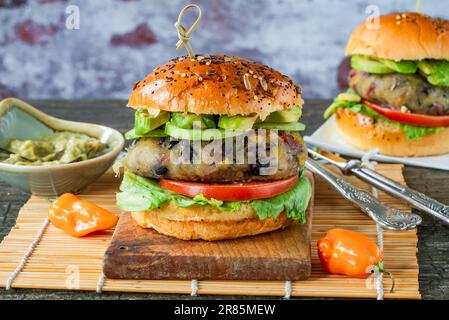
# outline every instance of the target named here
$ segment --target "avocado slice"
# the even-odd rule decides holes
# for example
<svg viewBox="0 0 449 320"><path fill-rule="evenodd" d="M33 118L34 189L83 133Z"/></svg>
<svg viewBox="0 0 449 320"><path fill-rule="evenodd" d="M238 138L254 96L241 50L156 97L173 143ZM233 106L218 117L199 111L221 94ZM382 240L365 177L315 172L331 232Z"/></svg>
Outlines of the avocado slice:
<svg viewBox="0 0 449 320"><path fill-rule="evenodd" d="M436 86L449 86L449 61L443 60L425 60L421 61L418 61L418 67L424 77L426 77L429 83Z"/></svg>
<svg viewBox="0 0 449 320"><path fill-rule="evenodd" d="M202 140L206 141L224 139L231 137L237 136L243 133L243 131L234 131L211 128L203 130L193 129L186 129L180 128L176 126L169 121L165 126L165 133L170 136L177 139L182 140Z"/></svg>
<svg viewBox="0 0 449 320"><path fill-rule="evenodd" d="M257 118L257 116L232 116L220 115L218 123L218 127L222 128L226 130L238 130L242 131L251 129L253 126Z"/></svg>
<svg viewBox="0 0 449 320"><path fill-rule="evenodd" d="M325 111L323 115L324 119L326 119L328 118L335 113L338 108L342 106L342 102L340 100L336 99L332 102L332 103Z"/></svg>
<svg viewBox="0 0 449 320"><path fill-rule="evenodd" d="M442 86L449 87L449 73L437 72L432 74L427 77L428 82L436 86Z"/></svg>
<svg viewBox="0 0 449 320"><path fill-rule="evenodd" d="M276 111L272 113L264 120L265 122L282 123L296 122L301 118L302 112L302 108L298 106L295 106L289 109L280 111Z"/></svg>
<svg viewBox="0 0 449 320"><path fill-rule="evenodd" d="M285 123L270 123L264 122L260 123L256 123L253 128L262 129L275 130L273 129L284 131L302 131L305 129L305 125L301 123L297 122Z"/></svg>
<svg viewBox="0 0 449 320"><path fill-rule="evenodd" d="M427 60L417 61L417 65L420 71L426 75L429 75L437 71L438 70L437 65L433 62Z"/></svg>
<svg viewBox="0 0 449 320"><path fill-rule="evenodd" d="M125 138L125 139L130 140L139 138L150 137L167 137L167 135L164 130L165 129L156 129L144 135L140 135L136 134L135 129L132 129L130 130L124 134Z"/></svg>
<svg viewBox="0 0 449 320"><path fill-rule="evenodd" d="M346 92L342 93L337 96L337 100L345 101L360 102L361 100L361 96L357 94L353 91L350 89Z"/></svg>
<svg viewBox="0 0 449 320"><path fill-rule="evenodd" d="M353 89L349 88L346 92L339 94L337 97L332 103L325 111L323 115L324 119L326 119L330 117L339 107L345 107L350 104L357 103L361 102L361 96L358 95Z"/></svg>
<svg viewBox="0 0 449 320"><path fill-rule="evenodd" d="M389 68L399 73L408 74L412 74L416 73L417 69L417 64L413 61L398 61L383 59L379 59L379 63L380 62Z"/></svg>
<svg viewBox="0 0 449 320"><path fill-rule="evenodd" d="M134 129L136 135L142 136L159 127L169 121L170 117L170 113L163 111L160 112L155 116L150 115L147 111L143 109L138 109L135 114L135 124Z"/></svg>
<svg viewBox="0 0 449 320"><path fill-rule="evenodd" d="M379 74L383 74L392 73L396 71L392 69L382 63L371 58L359 55L356 55L351 57L351 67L354 69L370 73Z"/></svg>
<svg viewBox="0 0 449 320"><path fill-rule="evenodd" d="M216 128L215 121L213 120L213 116L193 114L191 113L172 113L171 122L176 126L180 128L187 129L192 129L195 124L199 124L200 128L204 129L205 128Z"/></svg>

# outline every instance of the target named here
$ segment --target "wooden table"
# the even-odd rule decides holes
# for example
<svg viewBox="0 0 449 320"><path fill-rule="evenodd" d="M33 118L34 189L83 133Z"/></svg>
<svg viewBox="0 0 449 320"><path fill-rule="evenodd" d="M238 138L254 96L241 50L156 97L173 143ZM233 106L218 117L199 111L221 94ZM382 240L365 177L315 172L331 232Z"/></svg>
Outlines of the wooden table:
<svg viewBox="0 0 449 320"><path fill-rule="evenodd" d="M449 228L433 218L423 215L423 223L418 230L418 259L420 267L419 283L423 299L449 299ZM63 119L96 123L112 127L124 132L131 128L133 123L133 111L125 108L126 102L121 100L77 100L73 101L59 100L31 100L30 103L45 112ZM18 289L7 291L0 289L0 299L133 299L186 299L185 295L115 293L105 293L98 295L92 292L61 291ZM408 185L444 203L449 203L449 172L411 167L406 167L403 172ZM0 241L6 235L14 224L19 208L28 200L29 194L17 190L0 181ZM303 122L307 124L305 135L310 134L323 122L322 114L330 100L309 100L305 103ZM209 297L200 295L199 299Z"/></svg>

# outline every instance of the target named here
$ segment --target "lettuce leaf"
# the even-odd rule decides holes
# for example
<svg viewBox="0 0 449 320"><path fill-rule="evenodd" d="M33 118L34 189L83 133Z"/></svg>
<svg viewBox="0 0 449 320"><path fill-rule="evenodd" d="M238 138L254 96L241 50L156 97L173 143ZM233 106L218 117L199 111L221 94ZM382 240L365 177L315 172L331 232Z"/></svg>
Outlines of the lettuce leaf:
<svg viewBox="0 0 449 320"><path fill-rule="evenodd" d="M402 123L389 119L382 115L365 105L354 101L344 100L335 99L333 103L328 107L323 116L326 118L330 117L338 108L347 108L356 113L360 112L361 113L372 118L385 121L400 127L403 131L407 140L420 140L423 136L440 132L444 127L427 127L415 126L408 124Z"/></svg>
<svg viewBox="0 0 449 320"><path fill-rule="evenodd" d="M183 196L175 195L174 201L178 207L188 207L194 205L210 205L218 208L223 211L235 211L239 210L241 206L241 202L226 202L214 199L213 198L209 199L205 197L201 193L193 198L185 197Z"/></svg>
<svg viewBox="0 0 449 320"><path fill-rule="evenodd" d="M312 194L312 187L310 182L303 174L299 180L298 184L293 189L274 197L266 199L255 200L251 201L251 205L261 220L262 219L269 218L276 219L280 213L285 212L288 218L298 221L301 223L305 223L306 219L305 214L308 204Z"/></svg>
<svg viewBox="0 0 449 320"><path fill-rule="evenodd" d="M124 175L120 188L120 192L116 194L116 203L118 208L125 211L142 211L151 210L159 207L169 201L174 201L178 207L188 207L194 205L210 205L218 208L223 211L235 211L240 209L240 202L225 202L214 199L208 199L201 194L191 198L171 192L160 187L157 180L150 179L139 176L127 171Z"/></svg>
<svg viewBox="0 0 449 320"><path fill-rule="evenodd" d="M159 207L166 202L172 200L172 195L168 192L160 187L158 183L154 180L149 179L127 172L124 175L120 188L121 192L117 193L116 200L117 207L126 211L144 211L154 209Z"/></svg>

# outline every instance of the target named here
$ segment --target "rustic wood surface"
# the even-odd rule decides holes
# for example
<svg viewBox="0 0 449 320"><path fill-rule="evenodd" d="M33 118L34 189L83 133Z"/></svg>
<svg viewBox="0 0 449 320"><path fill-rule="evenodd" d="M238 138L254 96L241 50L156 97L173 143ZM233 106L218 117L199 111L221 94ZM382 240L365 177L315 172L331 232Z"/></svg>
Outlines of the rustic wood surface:
<svg viewBox="0 0 449 320"><path fill-rule="evenodd" d="M154 230L141 228L127 212L122 214L104 258L103 271L107 278L116 279L135 279L142 280L146 279L183 280L197 279L202 280L282 280L289 279L293 281L307 279L311 272L311 256L310 247L313 204L312 199L306 214L306 223L302 225L296 224L284 230L272 232L252 237L223 241L192 241L188 242L160 234ZM309 180L313 183L313 175L308 173Z"/></svg>
<svg viewBox="0 0 449 320"><path fill-rule="evenodd" d="M420 290L423 299L449 299L449 228L431 217L423 215L424 220L418 231L419 240L418 245L418 260L420 267ZM132 126L133 111L123 107L127 102L118 100L72 101L37 100L29 102L43 111L55 116L70 120L91 122L113 127L122 132L126 131ZM189 296L183 295L116 293L105 293L98 295L92 292L56 291L44 290L14 289L8 292L0 288L0 299L158 299L184 299ZM445 203L449 203L449 172L413 167L406 167L403 172L408 185ZM0 181L0 241L6 235L14 224L19 208L29 199L29 194L17 190ZM322 122L322 113L328 104L329 100L308 100L302 121L308 125L305 134L310 134L319 127ZM196 299L213 298L217 297L200 296ZM247 298L238 296L226 298Z"/></svg>

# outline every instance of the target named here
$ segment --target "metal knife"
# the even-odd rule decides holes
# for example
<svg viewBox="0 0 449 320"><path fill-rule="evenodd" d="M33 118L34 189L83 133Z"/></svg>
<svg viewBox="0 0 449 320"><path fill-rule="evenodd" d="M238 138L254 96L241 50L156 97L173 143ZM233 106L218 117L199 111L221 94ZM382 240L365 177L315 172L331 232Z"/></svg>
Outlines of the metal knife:
<svg viewBox="0 0 449 320"><path fill-rule="evenodd" d="M401 185L394 181L362 165L361 161L357 160L353 160L342 162L335 161L308 148L309 154L315 158L319 158L336 166L340 169L343 174L348 175L353 175L381 190L409 204L415 208L427 213L449 225L449 206L442 203L422 193L405 186Z"/></svg>
<svg viewBox="0 0 449 320"><path fill-rule="evenodd" d="M383 228L391 230L407 230L416 228L422 221L421 217L415 214L401 211L395 208L389 206L381 202L370 193L353 185L344 178L336 174L323 166L316 161L309 158L306 162L306 168L316 174L322 177L330 184L345 198L358 207L375 221L380 224Z"/></svg>

